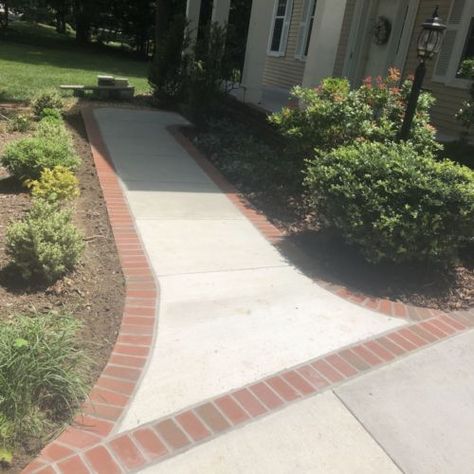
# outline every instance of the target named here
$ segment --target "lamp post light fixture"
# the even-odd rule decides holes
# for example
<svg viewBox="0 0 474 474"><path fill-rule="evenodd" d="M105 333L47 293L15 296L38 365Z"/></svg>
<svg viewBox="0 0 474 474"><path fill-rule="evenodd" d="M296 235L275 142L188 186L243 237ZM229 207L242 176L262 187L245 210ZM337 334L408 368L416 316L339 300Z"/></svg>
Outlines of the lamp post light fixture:
<svg viewBox="0 0 474 474"><path fill-rule="evenodd" d="M400 140L408 140L412 124L422 85L426 72L426 60L432 59L440 51L442 42L443 34L446 27L438 16L438 5L433 14L432 18L427 19L422 25L422 29L418 38L417 45L417 54L419 63L416 69L413 82L406 109L403 123L399 135Z"/></svg>

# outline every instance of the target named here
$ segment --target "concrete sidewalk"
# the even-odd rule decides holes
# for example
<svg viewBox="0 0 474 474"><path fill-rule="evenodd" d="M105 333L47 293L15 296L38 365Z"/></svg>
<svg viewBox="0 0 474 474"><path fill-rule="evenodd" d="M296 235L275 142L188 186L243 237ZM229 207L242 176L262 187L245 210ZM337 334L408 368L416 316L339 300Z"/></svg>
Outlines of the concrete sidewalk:
<svg viewBox="0 0 474 474"><path fill-rule="evenodd" d="M167 130L167 126L187 123L174 113L115 109L97 109L95 116L119 176L138 230L161 289L158 327L152 356L140 385L116 433L122 433L184 409L325 354L405 325L407 321L388 317L353 304L323 289L288 263L214 183ZM226 433L188 451L145 469L145 473L330 473L455 472L472 472L474 460L470 451L474 439L469 431L474 421L474 344L472 331L340 385L332 390L289 405L278 411Z"/></svg>
<svg viewBox="0 0 474 474"><path fill-rule="evenodd" d="M404 324L402 320L386 317L350 303L326 291L292 267L226 197L167 130L167 126L186 123L179 115L163 112L131 111L116 109L97 109L95 114L104 139L122 182L132 213L161 288L159 324L154 353L143 381L121 426L121 430L127 430L205 399L244 385L270 374L357 341Z"/></svg>

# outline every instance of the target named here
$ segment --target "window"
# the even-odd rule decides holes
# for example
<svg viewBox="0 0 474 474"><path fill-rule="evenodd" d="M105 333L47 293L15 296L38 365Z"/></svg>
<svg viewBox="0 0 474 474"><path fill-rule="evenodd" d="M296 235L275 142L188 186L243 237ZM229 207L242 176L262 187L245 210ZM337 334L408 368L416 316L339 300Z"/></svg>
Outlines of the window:
<svg viewBox="0 0 474 474"><path fill-rule="evenodd" d="M298 40L296 53L296 57L300 59L304 59L307 57L308 53L312 30L313 26L316 7L316 0L305 0L303 6L303 12L298 34Z"/></svg>
<svg viewBox="0 0 474 474"><path fill-rule="evenodd" d="M433 80L445 83L451 86L465 87L465 81L457 78L459 67L462 61L470 57L474 57L474 2L467 0L453 0L450 13L448 18L446 31L444 35L443 42L434 71Z"/></svg>
<svg viewBox="0 0 474 474"><path fill-rule="evenodd" d="M474 17L472 17L470 23L469 27L468 32L464 46L459 65L465 60L468 59L474 59Z"/></svg>
<svg viewBox="0 0 474 474"><path fill-rule="evenodd" d="M288 34L291 17L292 0L277 0L275 7L269 46L269 54L279 56L283 56L285 53Z"/></svg>

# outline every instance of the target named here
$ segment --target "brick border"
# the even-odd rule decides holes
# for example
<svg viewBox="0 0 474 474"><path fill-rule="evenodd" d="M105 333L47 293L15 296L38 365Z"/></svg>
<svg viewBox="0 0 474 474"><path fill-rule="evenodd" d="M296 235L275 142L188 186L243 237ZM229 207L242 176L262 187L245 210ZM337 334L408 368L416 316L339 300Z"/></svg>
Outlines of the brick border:
<svg viewBox="0 0 474 474"><path fill-rule="evenodd" d="M395 316L418 320L410 325L340 349L289 369L284 370L248 385L197 404L124 433L113 434L123 416L143 375L153 347L157 317L158 288L116 173L91 108L82 109L82 114L126 282L126 298L122 322L118 338L105 369L90 393L90 398L84 405L84 413L75 418L75 423L42 450L39 456L24 469L22 473L63 474L98 473L102 474L127 473L161 461L197 446L235 428L282 409L290 404L326 390L355 377L474 327L474 313L447 315L439 311L403 312L398 303L378 301L376 308L370 305L367 298L353 294L341 287L318 282L329 290L358 304ZM192 144L175 126L169 130L177 140L250 221L275 245L280 244L286 236L262 215L256 212L250 204Z"/></svg>
<svg viewBox="0 0 474 474"><path fill-rule="evenodd" d="M277 247L282 247L299 261L307 261L308 257L301 249L291 242L284 241L288 234L283 230L271 223L265 215L259 212L255 208L245 197L241 195L238 189L230 183L209 159L183 134L182 130L191 127L171 126L167 128L178 142L193 158L202 169L239 209L269 241ZM353 303L371 310L388 316L406 319L413 322L424 320L447 313L440 310L406 304L400 301L393 301L388 299L369 297L361 293L352 291L341 285L331 283L317 278L312 278L316 283L332 293ZM474 317L474 308L469 310L450 313L457 316Z"/></svg>
<svg viewBox="0 0 474 474"><path fill-rule="evenodd" d="M37 472L47 473L56 472L78 473L83 472L73 457L58 466L58 470L52 470L50 464L72 456L87 447L98 445L113 432L124 415L144 373L154 345L159 290L146 254L118 179L117 174L101 135L91 107L85 107L81 112L91 148L91 152L106 206L110 223L126 284L125 303L119 334L106 366L89 394L89 398L83 406L83 413L75 418L72 426L68 427L60 436L45 447L37 458L25 468L24 473Z"/></svg>
<svg viewBox="0 0 474 474"><path fill-rule="evenodd" d="M445 315L439 315L337 350L333 352L269 376L240 388L204 401L173 414L111 437L92 447L87 447L80 452L69 452L65 460L52 464L46 469L27 472L56 473L130 473L173 457L232 430L281 410L293 403L334 388L351 379L400 359L417 351L464 332L474 326L474 319L461 321Z"/></svg>

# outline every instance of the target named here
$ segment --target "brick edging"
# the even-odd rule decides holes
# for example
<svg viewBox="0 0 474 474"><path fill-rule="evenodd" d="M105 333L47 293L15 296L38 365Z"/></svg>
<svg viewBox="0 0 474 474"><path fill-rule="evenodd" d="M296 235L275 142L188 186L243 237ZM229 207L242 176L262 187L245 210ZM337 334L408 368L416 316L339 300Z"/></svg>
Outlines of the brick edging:
<svg viewBox="0 0 474 474"><path fill-rule="evenodd" d="M333 352L271 375L242 387L201 402L197 404L104 440L100 445L89 448L53 466L51 472L65 472L130 473L173 457L221 435L283 409L291 404L333 388L351 379L400 359L417 351L460 334L474 326L474 319L464 323L449 316L439 315L339 349ZM64 467L75 470L68 471Z"/></svg>
<svg viewBox="0 0 474 474"><path fill-rule="evenodd" d="M125 302L121 324L118 336L106 366L89 394L89 399L83 406L83 413L75 418L73 424L42 450L39 456L24 469L23 473L39 472L43 473L62 472L69 474L83 472L77 467L73 466L72 461L64 461L64 468L60 461L67 458L74 459L74 455L87 447L98 445L116 430L128 407L143 375L153 349L157 319L158 287L127 202L109 154L101 135L91 107L85 107L81 112L89 141L98 179L101 187L121 266L125 281ZM57 462L57 470L52 469L51 464Z"/></svg>
<svg viewBox="0 0 474 474"><path fill-rule="evenodd" d="M167 128L178 142L193 158L202 169L264 236L275 246L284 245L286 250L301 261L305 261L309 258L296 244L286 241L287 233L270 222L264 214L257 211L253 205L245 198L235 186L230 183L216 167L188 138L181 130L186 127L176 125ZM445 312L440 310L417 306L382 298L370 297L358 292L354 292L341 285L330 283L318 278L312 278L316 283L332 293L353 303L373 311L389 316L405 319L412 322L421 321L441 315L450 314L456 317L465 317L469 318L474 316L474 309L452 312Z"/></svg>

